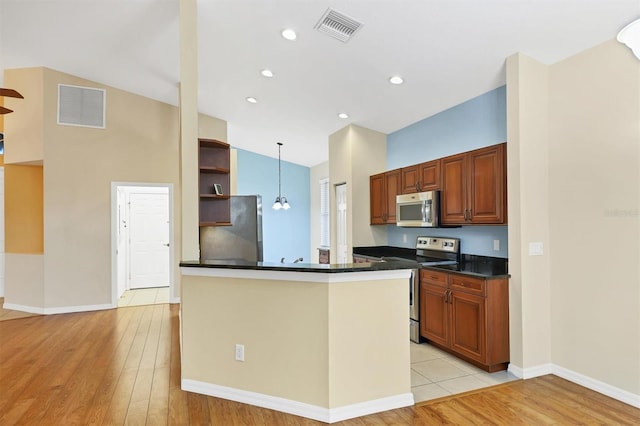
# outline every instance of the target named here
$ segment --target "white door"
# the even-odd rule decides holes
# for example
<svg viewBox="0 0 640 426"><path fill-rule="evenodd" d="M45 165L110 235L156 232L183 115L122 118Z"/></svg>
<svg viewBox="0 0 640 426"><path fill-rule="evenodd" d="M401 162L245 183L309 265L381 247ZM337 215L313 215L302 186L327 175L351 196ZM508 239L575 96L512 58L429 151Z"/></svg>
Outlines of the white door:
<svg viewBox="0 0 640 426"><path fill-rule="evenodd" d="M336 204L337 211L336 220L336 248L337 252L336 256L336 260L338 264L350 263L348 260L347 217L347 199L346 184L341 184L335 186Z"/></svg>
<svg viewBox="0 0 640 426"><path fill-rule="evenodd" d="M4 256L5 245L4 220L4 168L0 167L0 297L4 297Z"/></svg>
<svg viewBox="0 0 640 426"><path fill-rule="evenodd" d="M169 286L170 256L169 243L170 239L169 228L169 198L168 193L156 193L130 192L128 201L129 213L129 241L130 265L129 288L134 289Z"/></svg>

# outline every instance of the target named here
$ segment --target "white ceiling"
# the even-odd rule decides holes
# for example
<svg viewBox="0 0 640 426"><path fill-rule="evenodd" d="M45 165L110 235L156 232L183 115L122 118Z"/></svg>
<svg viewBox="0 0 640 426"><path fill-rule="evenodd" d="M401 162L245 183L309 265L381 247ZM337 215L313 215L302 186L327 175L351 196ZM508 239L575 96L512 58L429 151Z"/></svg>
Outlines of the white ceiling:
<svg viewBox="0 0 640 426"><path fill-rule="evenodd" d="M640 17L640 0L198 0L199 111L228 121L230 145L277 158L277 141L283 141L282 159L311 167L328 159L328 135L351 123L385 133L389 133L505 84L505 58L519 51L549 65L614 37L623 26ZM177 105L179 74L179 0L0 0L0 69L43 66ZM313 29L328 6L364 23L352 40L345 44ZM296 42L285 41L279 34L283 28L294 28L298 34ZM405 77L405 85L391 86L386 79L395 73ZM276 75L270 80L259 74L266 67ZM337 112L349 112L350 119L338 119ZM259 99L256 105L244 101L249 95Z"/></svg>

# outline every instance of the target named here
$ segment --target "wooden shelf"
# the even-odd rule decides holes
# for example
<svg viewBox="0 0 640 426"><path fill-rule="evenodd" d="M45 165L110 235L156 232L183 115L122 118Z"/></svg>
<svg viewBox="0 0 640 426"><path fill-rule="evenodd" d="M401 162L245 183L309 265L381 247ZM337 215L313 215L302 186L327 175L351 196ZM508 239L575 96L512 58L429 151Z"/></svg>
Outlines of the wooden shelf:
<svg viewBox="0 0 640 426"><path fill-rule="evenodd" d="M208 226L230 226L232 225L231 222L201 222L200 221L199 226L203 227Z"/></svg>
<svg viewBox="0 0 640 426"><path fill-rule="evenodd" d="M225 195L209 194L199 194L200 198L215 199L229 199L230 197L229 195Z"/></svg>
<svg viewBox="0 0 640 426"><path fill-rule="evenodd" d="M199 157L198 161L199 173L199 214L200 226L229 226L230 224L230 174L230 145L224 142L213 139L204 139L200 138L198 141L199 145ZM223 195L216 194L212 189L219 185Z"/></svg>
<svg viewBox="0 0 640 426"><path fill-rule="evenodd" d="M214 148L229 149L230 145L224 142L218 140L212 139L199 138L199 146L201 147L210 148Z"/></svg>
<svg viewBox="0 0 640 426"><path fill-rule="evenodd" d="M221 174L227 174L231 172L228 168L214 167L205 167L201 166L199 169L200 173Z"/></svg>

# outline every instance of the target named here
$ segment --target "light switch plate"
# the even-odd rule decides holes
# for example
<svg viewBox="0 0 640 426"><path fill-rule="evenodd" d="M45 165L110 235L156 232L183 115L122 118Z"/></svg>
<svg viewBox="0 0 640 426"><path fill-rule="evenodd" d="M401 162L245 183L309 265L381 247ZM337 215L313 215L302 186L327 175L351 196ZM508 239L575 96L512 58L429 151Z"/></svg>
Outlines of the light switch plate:
<svg viewBox="0 0 640 426"><path fill-rule="evenodd" d="M543 243L541 242L530 242L529 245L529 255L532 256L538 256L543 255Z"/></svg>
<svg viewBox="0 0 640 426"><path fill-rule="evenodd" d="M496 239L494 240L493 241L493 250L495 251L499 251L500 249L500 240Z"/></svg>

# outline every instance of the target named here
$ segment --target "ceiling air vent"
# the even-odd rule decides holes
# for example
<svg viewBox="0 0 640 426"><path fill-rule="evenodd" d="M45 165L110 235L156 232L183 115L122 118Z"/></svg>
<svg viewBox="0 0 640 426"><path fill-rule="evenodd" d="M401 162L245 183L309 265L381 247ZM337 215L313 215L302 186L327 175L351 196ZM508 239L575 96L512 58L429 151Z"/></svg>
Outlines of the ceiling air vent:
<svg viewBox="0 0 640 426"><path fill-rule="evenodd" d="M105 113L106 91L102 89L91 88L59 84L58 89L58 124L99 128L105 128Z"/></svg>
<svg viewBox="0 0 640 426"><path fill-rule="evenodd" d="M350 40L357 31L361 28L363 24L341 13L330 8L327 9L314 28L328 35L345 43Z"/></svg>

